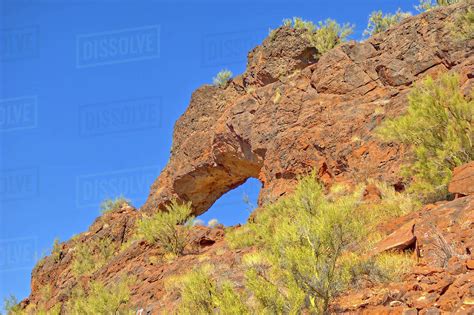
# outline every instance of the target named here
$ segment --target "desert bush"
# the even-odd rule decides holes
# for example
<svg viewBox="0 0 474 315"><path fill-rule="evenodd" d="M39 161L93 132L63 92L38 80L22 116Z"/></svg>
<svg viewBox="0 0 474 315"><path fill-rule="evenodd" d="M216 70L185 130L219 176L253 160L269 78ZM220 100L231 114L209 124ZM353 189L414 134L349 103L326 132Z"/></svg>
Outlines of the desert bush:
<svg viewBox="0 0 474 315"><path fill-rule="evenodd" d="M453 30L453 35L458 38L462 40L470 40L474 39L474 8L469 8L463 12L459 13L455 20Z"/></svg>
<svg viewBox="0 0 474 315"><path fill-rule="evenodd" d="M51 251L51 255L53 258L55 262L59 262L61 258L61 246L59 242L59 239L55 238L53 243L53 247Z"/></svg>
<svg viewBox="0 0 474 315"><path fill-rule="evenodd" d="M216 86L223 88L226 86L232 77L232 75L233 75L231 71L226 69L222 69L213 79L213 83L215 87Z"/></svg>
<svg viewBox="0 0 474 315"><path fill-rule="evenodd" d="M380 202L369 202L362 205L367 211L366 220L375 224L387 219L399 217L417 210L421 207L420 201L412 194L405 191L401 192L397 192L393 186L383 182L370 179L367 182L376 186L380 193L381 198Z"/></svg>
<svg viewBox="0 0 474 315"><path fill-rule="evenodd" d="M104 214L115 211L121 208L122 206L130 204L130 200L125 198L121 196L114 199L107 199L102 202L100 206L100 210L101 214Z"/></svg>
<svg viewBox="0 0 474 315"><path fill-rule="evenodd" d="M408 213L417 209L419 205L410 194L397 192L389 185L373 181L381 193L381 201L364 201L362 197L366 185L359 185L351 189L344 185L333 185L327 193L317 180L315 174L300 178L295 191L291 194L266 207L254 217L253 221L226 233L226 239L232 248L256 246L257 252L245 256L243 261L246 268L246 289L256 302L250 309L257 313L282 314L295 314L305 312L321 314L326 312L332 299L347 288L361 285L367 281L380 283L399 279L403 273L407 272L413 261L405 254L393 253L372 257L369 253L381 236L377 233L376 228L381 221ZM397 266L398 270L390 270L389 265Z"/></svg>
<svg viewBox="0 0 474 315"><path fill-rule="evenodd" d="M14 314L14 315L18 314L22 314L22 310L19 304L19 302L17 298L13 295L8 296L10 297L4 298L4 309L6 310L7 314Z"/></svg>
<svg viewBox="0 0 474 315"><path fill-rule="evenodd" d="M134 314L133 310L127 306L130 299L130 286L134 283L134 279L125 277L112 285L107 286L101 282L95 281L89 283L89 288L87 290L79 286L72 291L71 297L67 305L68 313L73 314L95 315L96 314Z"/></svg>
<svg viewBox="0 0 474 315"><path fill-rule="evenodd" d="M218 226L220 224L218 220L214 218L214 219L209 220L207 226L212 228Z"/></svg>
<svg viewBox="0 0 474 315"><path fill-rule="evenodd" d="M378 130L378 134L386 141L395 141L400 142L412 148L413 152L413 159L404 169L403 174L412 180L408 190L415 193L428 200L444 199L447 195L447 185L452 175L453 168L474 159L474 100L470 100L461 93L458 75L446 73L436 80L429 77L413 88L408 98L408 109L405 114L397 118L385 121Z"/></svg>
<svg viewBox="0 0 474 315"><path fill-rule="evenodd" d="M181 301L177 310L177 314L187 314L191 315L198 314L215 314L232 315L249 314L248 308L243 302L240 296L235 291L232 285L229 281L224 281L219 283L211 277L212 265L203 265L182 276L170 280L167 285L167 290L178 290L181 297Z"/></svg>
<svg viewBox="0 0 474 315"><path fill-rule="evenodd" d="M425 12L430 10L439 6L447 6L458 2L461 0L420 0L418 5L414 7L420 12Z"/></svg>
<svg viewBox="0 0 474 315"><path fill-rule="evenodd" d="M310 21L306 21L298 17L294 17L293 19L285 19L283 22L284 26L305 30L304 36L307 38L311 45L317 49L319 56L325 53L346 40L349 35L353 32L353 26L346 24L340 25L334 20L328 19L323 22L321 20L317 25Z"/></svg>
<svg viewBox="0 0 474 315"><path fill-rule="evenodd" d="M180 204L174 200L166 207L166 211L158 212L150 216L145 216L137 222L137 237L145 240L152 244L157 244L163 249L165 253L171 253L175 255L182 255L185 247L190 241L190 228L194 219L191 215L192 211L190 203Z"/></svg>
<svg viewBox="0 0 474 315"><path fill-rule="evenodd" d="M111 240L107 238L97 239L90 242L85 243L81 243L76 246L74 250L74 258L72 264L72 270L73 274L77 277L83 275L91 274L106 264L109 260L114 254L115 250L114 246Z"/></svg>
<svg viewBox="0 0 474 315"><path fill-rule="evenodd" d="M395 14L391 14L389 13L384 15L381 11L376 11L372 12L369 18L368 26L364 32L364 36L371 36L378 33L382 32L393 26L397 24L404 19L412 15L408 12L402 12L399 8Z"/></svg>
<svg viewBox="0 0 474 315"><path fill-rule="evenodd" d="M350 266L341 258L350 250L356 250L358 242L365 234L364 224L354 213L362 199L362 189L358 188L353 193L341 186L336 186L326 196L321 185L312 174L301 179L294 193L267 207L258 220L259 237L262 241L261 264L253 263L246 275L248 286L259 302L263 312L278 313L300 313L303 309L321 313L327 310L330 300L345 288L350 281L347 270Z"/></svg>
<svg viewBox="0 0 474 315"><path fill-rule="evenodd" d="M395 252L387 252L381 254L374 258L375 268L380 276L379 282L396 282L401 281L403 276L416 264L416 260L413 255L413 253Z"/></svg>

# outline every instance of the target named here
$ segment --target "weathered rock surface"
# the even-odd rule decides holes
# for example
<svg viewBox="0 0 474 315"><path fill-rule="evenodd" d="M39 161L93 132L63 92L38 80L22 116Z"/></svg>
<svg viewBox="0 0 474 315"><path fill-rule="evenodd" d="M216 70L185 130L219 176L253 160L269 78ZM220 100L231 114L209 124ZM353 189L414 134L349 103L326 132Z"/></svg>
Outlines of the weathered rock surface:
<svg viewBox="0 0 474 315"><path fill-rule="evenodd" d="M428 206L420 211L398 219L399 222L410 221L406 224L401 226L400 231L396 231L380 244L387 244L391 240L394 245L402 243L407 239L412 226L416 240L416 251L418 264L402 282L355 290L340 297L334 304L333 311L342 312L353 312L371 314L409 314L415 310L415 314L425 314L454 313L471 314L474 310L474 304L470 304L474 299L474 271L469 267L473 258L474 226L474 196L468 196L437 206ZM394 235L400 235L398 242L394 242ZM391 248L388 245L386 249L396 250L395 246Z"/></svg>
<svg viewBox="0 0 474 315"><path fill-rule="evenodd" d="M461 166L454 169L453 173L453 177L450 184L448 188L451 193L459 195L470 195L474 194L474 161L469 163Z"/></svg>
<svg viewBox="0 0 474 315"><path fill-rule="evenodd" d="M407 107L406 96L412 84L429 74L455 70L461 74L464 87L469 90L472 86L474 67L474 41L454 41L449 24L460 5L455 5L409 18L390 30L359 43L349 42L330 51L317 60L312 57L316 50L294 30L282 27L249 54L248 69L244 74L235 78L225 89L211 86L203 86L194 92L189 107L176 123L171 157L166 167L153 185L148 199L142 210L149 212L157 211L173 198L192 202L196 215L205 212L221 195L245 182L249 177L258 178L263 185L259 198L260 205L271 201L292 190L298 174L316 169L324 182L329 183L335 181L356 182L370 177L387 181L393 184L400 184L399 167L406 149L394 144L383 144L374 135L374 130L384 118L398 116Z"/></svg>
<svg viewBox="0 0 474 315"><path fill-rule="evenodd" d="M322 181L329 184L336 181L353 183L371 178L387 181L402 189L398 170L407 150L395 144L382 144L374 135L373 130L384 118L397 116L406 109L406 96L412 84L427 75L447 71L459 71L465 91L472 89L474 68L474 41L457 42L450 34L450 25L455 11L465 4L458 4L409 18L393 28L362 43L351 42L337 47L317 60L313 58L314 50L293 30L282 28L249 54L248 70L224 88L203 86L194 93L187 111L176 123L170 161L152 187L150 195L142 210L148 212L157 211L173 198L192 202L196 214L204 212L223 194L251 177L258 178L263 184L259 204L269 202L291 191L299 174L316 168ZM94 279L112 285L123 275L134 276L139 281L132 287L130 304L141 314L160 314L173 308L179 300L177 294L164 289L167 281L205 262L214 264L214 277L221 279L230 279L239 287L243 282L242 256L253 249L231 250L226 243L224 228L197 227L192 231L193 240L182 257L167 261L158 246L136 241L123 250L118 250L129 241L140 213L130 206L98 218L88 231L62 244L59 255L46 257L32 272L32 293L21 305L42 303L51 308L57 302L65 305L77 283L87 284ZM446 202L426 206L420 211L392 221L381 227L381 232L391 236L379 244L379 251L413 248L413 237L419 263L403 282L357 289L338 298L331 307L336 312L376 313L381 314L436 314L440 311L465 313L474 312L474 232L474 194ZM93 274L76 278L72 272L72 261L79 244L90 244L103 239L109 239L116 250L115 255ZM366 192L365 199L374 200L380 197L372 186ZM50 286L50 298L45 301L41 289ZM452 185L458 185L465 179L456 173ZM465 190L453 188L457 194L466 195Z"/></svg>

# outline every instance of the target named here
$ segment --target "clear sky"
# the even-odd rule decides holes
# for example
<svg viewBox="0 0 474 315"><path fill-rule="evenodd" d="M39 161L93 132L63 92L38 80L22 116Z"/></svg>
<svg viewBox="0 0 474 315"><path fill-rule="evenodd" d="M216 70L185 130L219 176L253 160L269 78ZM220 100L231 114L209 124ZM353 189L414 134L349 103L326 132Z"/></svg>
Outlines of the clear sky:
<svg viewBox="0 0 474 315"><path fill-rule="evenodd" d="M146 200L150 186L168 160L174 122L186 110L192 91L201 85L212 82L212 77L223 68L227 68L237 75L245 70L247 52L262 41L270 28L276 28L284 18L296 16L315 21L331 18L356 25L352 39L360 39L371 11L381 9L386 12L394 12L398 8L415 13L413 6L417 0L305 0L240 1L236 0L141 1L137 0L82 1L78 0L0 0L0 285L0 299L12 293L21 300L30 293L30 273L37 260L51 248L54 239L66 240L75 234L85 231L98 215L100 200L121 195L130 198L137 208ZM215 218L227 225L244 222L249 214L248 207L242 200L246 193L254 204L260 187L258 180L252 180L222 197L202 219L206 221Z"/></svg>

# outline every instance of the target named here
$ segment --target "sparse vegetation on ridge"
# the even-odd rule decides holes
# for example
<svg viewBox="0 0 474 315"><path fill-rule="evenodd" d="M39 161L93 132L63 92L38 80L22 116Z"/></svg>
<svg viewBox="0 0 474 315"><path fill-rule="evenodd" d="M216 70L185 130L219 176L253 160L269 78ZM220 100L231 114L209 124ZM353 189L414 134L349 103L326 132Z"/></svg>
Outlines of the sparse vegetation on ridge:
<svg viewBox="0 0 474 315"><path fill-rule="evenodd" d="M72 272L76 277L87 274L90 274L97 270L107 263L114 254L115 250L114 246L111 240L107 238L97 239L91 242L77 244L74 249L74 258L72 264Z"/></svg>
<svg viewBox="0 0 474 315"><path fill-rule="evenodd" d="M406 178L413 179L408 190L428 200L439 200L447 197L447 185L452 175L452 171L455 167L474 160L474 100L464 96L460 89L459 75L446 73L436 80L430 77L415 86L410 93L408 99L409 104L407 112L403 115L397 118L385 121L378 130L378 134L386 141L396 141L411 147L413 151L413 160L406 165L403 172Z"/></svg>
<svg viewBox="0 0 474 315"><path fill-rule="evenodd" d="M182 255L186 246L190 241L190 228L194 219L191 214L192 212L190 203L180 204L175 200L166 207L166 211L158 212L149 216L145 216L137 222L137 237L144 239L150 243L159 245L165 253L170 253L178 256Z"/></svg>
<svg viewBox="0 0 474 315"><path fill-rule="evenodd" d="M411 13L407 12L402 12L399 8L395 14L388 13L384 15L382 11L376 11L372 12L369 18L368 26L364 32L364 35L369 37L373 35L384 31L393 26L397 24L407 17L411 16Z"/></svg>
<svg viewBox="0 0 474 315"><path fill-rule="evenodd" d="M321 21L316 24L310 21L306 21L298 17L294 17L293 19L285 19L282 25L296 29L305 30L304 36L307 38L311 45L317 49L319 55L321 55L343 42L345 42L347 38L353 31L354 26L347 24L340 25L334 20L328 19L323 22Z"/></svg>
<svg viewBox="0 0 474 315"><path fill-rule="evenodd" d="M231 71L226 69L222 69L213 79L213 85L216 86L223 88L226 87L232 76L233 75Z"/></svg>
<svg viewBox="0 0 474 315"><path fill-rule="evenodd" d="M462 40L470 40L474 39L474 8L469 8L464 11L458 14L455 21L452 32L454 36Z"/></svg>
<svg viewBox="0 0 474 315"><path fill-rule="evenodd" d="M420 12L425 12L439 6L447 6L458 2L461 0L420 0L418 5L414 7Z"/></svg>
<svg viewBox="0 0 474 315"><path fill-rule="evenodd" d="M130 204L130 200L123 197L124 196L120 196L114 199L107 199L102 202L100 206L100 210L101 214L104 214L115 211L121 208L122 206Z"/></svg>

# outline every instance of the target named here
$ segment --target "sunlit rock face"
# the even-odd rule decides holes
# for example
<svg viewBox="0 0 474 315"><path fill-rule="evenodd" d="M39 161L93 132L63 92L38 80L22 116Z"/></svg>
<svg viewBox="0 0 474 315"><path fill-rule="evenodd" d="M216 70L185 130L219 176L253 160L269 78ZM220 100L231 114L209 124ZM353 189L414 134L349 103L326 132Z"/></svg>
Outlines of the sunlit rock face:
<svg viewBox="0 0 474 315"><path fill-rule="evenodd" d="M433 10L415 17L408 18L393 28L362 42L347 42L316 59L317 52L302 35L301 31L283 27L249 53L247 71L234 79L225 87L203 86L194 92L189 107L176 123L173 139L172 155L166 167L151 188L151 192L143 210L150 212L160 209L173 198L192 202L196 214L202 214L223 194L241 184L249 177L258 178L263 184L259 199L260 205L274 200L291 191L298 175L315 169L324 183L336 181L355 182L371 177L398 184L400 180L399 167L405 155L405 149L395 144L382 144L374 134L374 130L385 118L400 115L407 107L407 94L414 83L426 76L453 70L461 74L464 90L472 89L473 57L473 41L460 41L451 35L454 11L459 10L460 4L446 8Z"/></svg>

